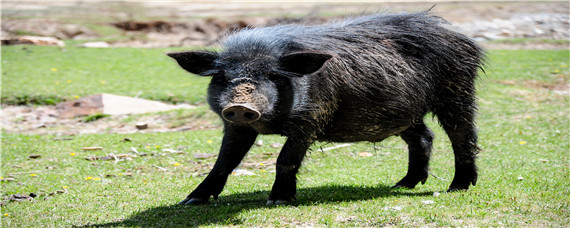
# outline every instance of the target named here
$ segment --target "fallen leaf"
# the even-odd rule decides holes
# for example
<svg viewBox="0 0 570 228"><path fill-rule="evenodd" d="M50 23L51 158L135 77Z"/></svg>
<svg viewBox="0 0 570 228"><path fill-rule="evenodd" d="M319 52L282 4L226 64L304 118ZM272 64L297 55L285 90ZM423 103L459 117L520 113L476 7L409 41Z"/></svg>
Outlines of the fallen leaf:
<svg viewBox="0 0 570 228"><path fill-rule="evenodd" d="M193 155L195 159L206 159L211 157L215 157L216 156L215 154L201 153L194 153L194 155Z"/></svg>
<svg viewBox="0 0 570 228"><path fill-rule="evenodd" d="M7 182L11 182L16 180L13 178L3 178L1 179L0 180L0 181Z"/></svg>
<svg viewBox="0 0 570 228"><path fill-rule="evenodd" d="M10 201L14 201L18 202L27 200L31 200L33 198L27 195L19 194L14 194L12 195L7 199Z"/></svg>
<svg viewBox="0 0 570 228"><path fill-rule="evenodd" d="M384 207L384 210L390 210L401 211L403 208L403 206L387 206L389 207Z"/></svg>
<svg viewBox="0 0 570 228"><path fill-rule="evenodd" d="M184 153L182 151L178 151L173 149L162 149L162 151L171 153L175 153L179 154Z"/></svg>
<svg viewBox="0 0 570 228"><path fill-rule="evenodd" d="M109 156L105 156L101 157L98 157L98 160L104 160L102 161L109 160L115 159L113 157Z"/></svg>
<svg viewBox="0 0 570 228"><path fill-rule="evenodd" d="M283 145L284 144L278 143L272 143L270 146L273 148L281 148Z"/></svg>
<svg viewBox="0 0 570 228"><path fill-rule="evenodd" d="M29 156L29 158L34 159L40 158L42 155L38 154L33 154Z"/></svg>
<svg viewBox="0 0 570 228"><path fill-rule="evenodd" d="M74 138L70 137L66 137L62 138L54 138L53 140L57 141L58 140L71 140Z"/></svg>
<svg viewBox="0 0 570 228"><path fill-rule="evenodd" d="M432 200L424 200L420 202L424 203L422 204L429 205L434 203L434 201Z"/></svg>
<svg viewBox="0 0 570 228"><path fill-rule="evenodd" d="M102 147L84 147L81 149L86 150L101 150L104 148Z"/></svg>

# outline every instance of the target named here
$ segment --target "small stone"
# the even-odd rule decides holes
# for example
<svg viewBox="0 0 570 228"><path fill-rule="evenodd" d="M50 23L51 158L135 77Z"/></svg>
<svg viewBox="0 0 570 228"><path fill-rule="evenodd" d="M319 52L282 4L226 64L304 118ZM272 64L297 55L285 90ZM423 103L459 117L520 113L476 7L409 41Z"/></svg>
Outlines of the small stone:
<svg viewBox="0 0 570 228"><path fill-rule="evenodd" d="M259 147L263 146L263 141L261 140L259 140L254 144Z"/></svg>
<svg viewBox="0 0 570 228"><path fill-rule="evenodd" d="M522 176L519 176L517 179L520 181L524 179Z"/></svg>
<svg viewBox="0 0 570 228"><path fill-rule="evenodd" d="M110 47L110 44L106 42L86 42L81 45L81 47L92 48L106 48Z"/></svg>
<svg viewBox="0 0 570 228"><path fill-rule="evenodd" d="M148 124L146 123L138 123L134 126L139 130L143 130L148 128Z"/></svg>
<svg viewBox="0 0 570 228"><path fill-rule="evenodd" d="M368 152L360 152L359 151L358 156L365 157L372 157L373 155L372 153Z"/></svg>
<svg viewBox="0 0 570 228"><path fill-rule="evenodd" d="M420 202L424 203L422 204L429 205L434 203L434 201L432 200L425 200Z"/></svg>
<svg viewBox="0 0 570 228"><path fill-rule="evenodd" d="M247 170L241 169L236 169L234 170L233 170L231 174L233 175L240 176L244 175L247 176L251 176L256 174L252 172Z"/></svg>

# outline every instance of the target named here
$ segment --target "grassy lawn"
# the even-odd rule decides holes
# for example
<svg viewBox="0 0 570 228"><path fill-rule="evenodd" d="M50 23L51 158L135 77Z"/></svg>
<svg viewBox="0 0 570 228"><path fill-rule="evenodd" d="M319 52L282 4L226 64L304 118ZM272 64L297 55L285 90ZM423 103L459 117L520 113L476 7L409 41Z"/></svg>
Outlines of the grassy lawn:
<svg viewBox="0 0 570 228"><path fill-rule="evenodd" d="M192 77L180 69L173 60L168 57L166 53L177 49L151 49L119 48L115 49L79 48L71 46L66 48L48 47L8 46L2 48L2 103L17 104L35 103L42 104L52 104L64 100L72 100L76 98L99 93L108 93L166 101L174 103L181 102L196 104L205 103L206 92L204 88L209 82L208 78L198 77Z"/></svg>
<svg viewBox="0 0 570 228"><path fill-rule="evenodd" d="M60 136L2 134L1 193L3 205L0 217L2 227L119 226L133 227L208 226L315 226L319 227L358 226L497 226L564 227L570 224L570 197L568 96L555 91L569 81L569 51L490 51L489 64L479 86L480 114L478 120L481 151L478 162L480 171L478 185L465 192L445 193L453 177L453 156L449 141L435 120L428 116L426 120L436 135L430 173L438 177L430 176L426 184L412 189L389 190L390 186L404 176L407 168L407 148L401 139L393 137L379 143L362 143L323 152L318 150L336 145L317 143L306 159L298 177L298 200L290 206L264 207L274 178L274 164L279 152L278 143L284 143L284 137L262 136L263 146L254 146L240 167L256 175L231 175L219 201L203 206L181 206L175 205L198 185L215 162L215 157L201 158L200 154L216 154L221 140L221 130L211 130L163 133L78 135L69 140L57 140ZM181 101L203 104L207 79L187 75L163 54L169 49L90 49L17 46L2 48L2 99L9 99L20 96L60 96L66 99L101 92L135 96L140 91L140 97L165 100L171 95ZM14 194L31 194L38 195L31 201L13 202L7 199ZM108 160L86 160L89 156L104 157L111 154L116 156ZM102 150L82 150L96 145ZM367 151L373 156L358 156ZM36 159L29 155L42 155Z"/></svg>

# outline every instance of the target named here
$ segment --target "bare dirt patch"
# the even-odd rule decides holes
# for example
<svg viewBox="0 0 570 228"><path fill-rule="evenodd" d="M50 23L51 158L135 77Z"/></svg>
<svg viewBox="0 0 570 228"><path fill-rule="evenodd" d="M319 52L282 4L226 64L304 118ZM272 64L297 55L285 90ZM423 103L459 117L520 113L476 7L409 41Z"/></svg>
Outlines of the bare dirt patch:
<svg viewBox="0 0 570 228"><path fill-rule="evenodd" d="M2 120L2 130L7 133L41 134L62 135L69 135L99 133L125 133L148 132L157 132L180 131L212 129L220 128L221 126L214 113L208 112L204 114L196 115L192 111L166 112L149 114L127 115L119 115L109 116L93 121L86 121L86 118L82 117L70 119L61 119L57 118L58 113L55 106L41 106L37 107L19 106L3 106L0 116ZM145 129L136 129L138 123L144 123L149 127Z"/></svg>

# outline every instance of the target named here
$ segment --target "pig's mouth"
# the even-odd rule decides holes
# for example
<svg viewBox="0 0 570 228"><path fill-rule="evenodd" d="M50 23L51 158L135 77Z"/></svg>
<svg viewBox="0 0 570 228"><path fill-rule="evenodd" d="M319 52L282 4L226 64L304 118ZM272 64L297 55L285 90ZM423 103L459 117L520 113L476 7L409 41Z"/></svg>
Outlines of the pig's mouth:
<svg viewBox="0 0 570 228"><path fill-rule="evenodd" d="M252 123L260 119L261 114L256 108L249 104L245 103L241 103L239 104L230 104L225 107L222 111L222 117L226 120L232 123L241 124L247 124Z"/></svg>

